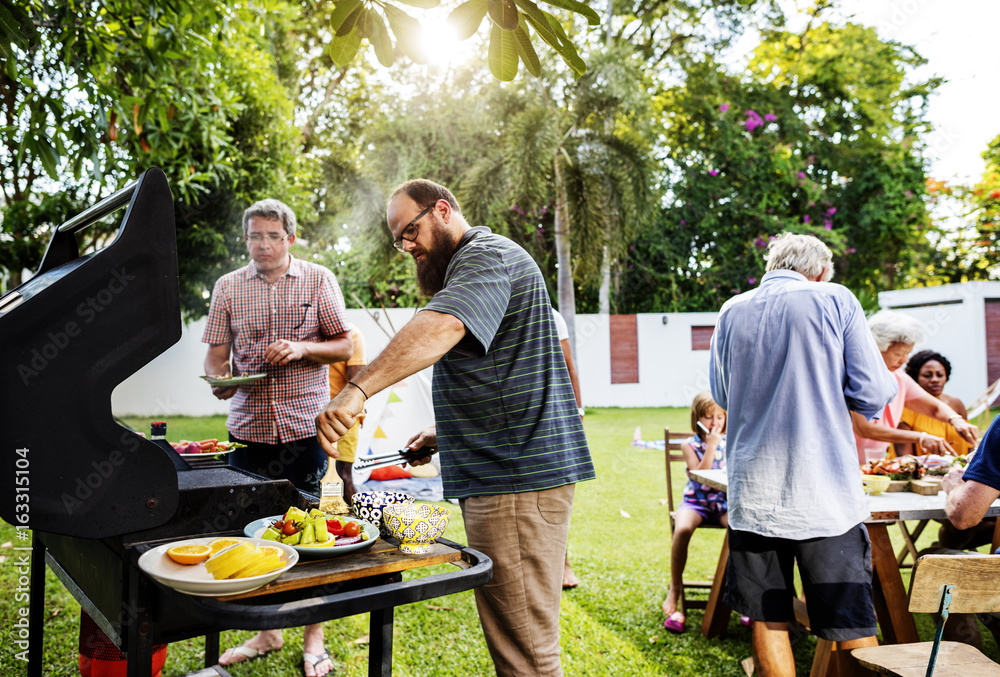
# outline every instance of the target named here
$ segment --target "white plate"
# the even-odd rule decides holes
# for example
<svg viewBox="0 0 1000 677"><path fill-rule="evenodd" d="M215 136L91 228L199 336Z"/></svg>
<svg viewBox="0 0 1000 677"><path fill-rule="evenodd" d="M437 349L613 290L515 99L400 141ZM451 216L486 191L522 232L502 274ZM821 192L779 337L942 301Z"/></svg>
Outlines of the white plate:
<svg viewBox="0 0 1000 677"><path fill-rule="evenodd" d="M228 459L224 458L235 450L226 450L228 451L205 453L197 453L179 454L181 458L188 462L192 467L196 467L204 465L208 465L215 461L219 461L223 463L228 463Z"/></svg>
<svg viewBox="0 0 1000 677"><path fill-rule="evenodd" d="M237 386L249 384L263 379L267 377L266 373L243 375L236 376L226 379L214 379L207 376L202 376L202 378L211 385L220 387Z"/></svg>
<svg viewBox="0 0 1000 677"><path fill-rule="evenodd" d="M169 548L179 545L206 545L219 537L193 538L161 545L143 554L138 561L139 568L152 578L166 586L183 593L198 596L214 597L245 593L270 583L298 562L299 557L297 552L289 546L277 542L258 539L232 536L226 537L259 545L265 544L277 546L284 552L283 559L285 564L281 569L258 576L244 578L216 580L206 569L204 562L196 565L183 565L175 562L165 553Z"/></svg>
<svg viewBox="0 0 1000 677"><path fill-rule="evenodd" d="M331 515L340 520L346 520L358 523L361 528L367 533L369 539L346 545L332 545L314 544L306 546L284 546L293 548L300 555L308 557L333 557L371 547L380 536L378 528L363 520L343 515ZM283 517L283 515L277 515L257 520L247 525L244 529L244 533L257 539L271 523ZM276 541L263 541L269 543L279 543Z"/></svg>

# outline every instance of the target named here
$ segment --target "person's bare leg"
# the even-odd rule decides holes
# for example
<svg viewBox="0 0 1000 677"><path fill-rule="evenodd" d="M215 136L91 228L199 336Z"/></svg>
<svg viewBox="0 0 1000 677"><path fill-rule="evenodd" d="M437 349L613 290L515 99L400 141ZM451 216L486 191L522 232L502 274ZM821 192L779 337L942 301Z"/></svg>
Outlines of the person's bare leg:
<svg viewBox="0 0 1000 677"><path fill-rule="evenodd" d="M283 643L282 631L278 629L259 631L255 636L241 645L247 648L253 649L259 652L268 652L278 650L282 647ZM225 651L219 660L219 666L226 666L241 662L249 659L242 654L235 651L235 648L230 648Z"/></svg>
<svg viewBox="0 0 1000 677"><path fill-rule="evenodd" d="M701 523L703 519L696 511L686 509L677 511L671 549L671 580L667 596L663 604L663 611L668 617L677 610L678 602L683 584L683 574L687 559L689 542L695 530Z"/></svg>
<svg viewBox="0 0 1000 677"><path fill-rule="evenodd" d="M779 623L756 621L753 627L753 650L756 669L761 677L795 677L795 663L788 635L787 623Z"/></svg>
<svg viewBox="0 0 1000 677"><path fill-rule="evenodd" d="M303 652L317 656L325 652L324 645L323 627L321 623L306 626L304 631ZM329 658L319 662L314 666L308 663L304 665L304 669L306 677L324 677L332 671L333 665Z"/></svg>
<svg viewBox="0 0 1000 677"><path fill-rule="evenodd" d="M568 589L577 587L580 581L579 580L572 570L568 556L568 550L565 556L562 586L563 589Z"/></svg>
<svg viewBox="0 0 1000 677"><path fill-rule="evenodd" d="M856 661L850 655L851 650L858 648L873 646L878 646L877 638L873 636L852 640L837 642L836 651L832 652L835 662L836 674L840 677L851 677L864 675L869 673L858 665Z"/></svg>

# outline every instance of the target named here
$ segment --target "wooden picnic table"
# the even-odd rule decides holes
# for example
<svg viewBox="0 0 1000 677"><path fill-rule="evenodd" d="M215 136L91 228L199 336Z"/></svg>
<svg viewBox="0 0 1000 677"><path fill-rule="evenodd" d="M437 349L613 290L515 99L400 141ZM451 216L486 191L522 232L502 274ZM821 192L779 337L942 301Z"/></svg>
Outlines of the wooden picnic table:
<svg viewBox="0 0 1000 677"><path fill-rule="evenodd" d="M884 643L910 643L919 641L913 617L908 610L907 594L887 529L890 524L908 520L946 519L945 508L945 494L925 495L905 491L866 496L871 515L865 522L871 542L875 610ZM703 634L710 638L722 634L727 626L730 610L722 601L726 565L729 553L727 536L723 544L702 627ZM728 488L726 469L690 470L691 478L716 489L724 491ZM986 517L1000 515L1000 498L989 507Z"/></svg>

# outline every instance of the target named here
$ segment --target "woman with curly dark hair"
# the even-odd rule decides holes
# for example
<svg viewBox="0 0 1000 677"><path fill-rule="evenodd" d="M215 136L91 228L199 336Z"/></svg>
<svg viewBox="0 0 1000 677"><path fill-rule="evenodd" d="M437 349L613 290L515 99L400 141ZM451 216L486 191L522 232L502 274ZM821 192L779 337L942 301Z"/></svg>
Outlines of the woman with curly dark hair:
<svg viewBox="0 0 1000 677"><path fill-rule="evenodd" d="M929 394L949 406L965 420L968 412L961 400L943 392L951 373L951 362L941 354L931 350L924 350L910 356L904 371L913 379ZM959 455L965 455L971 449L971 445L959 435L950 424L919 413L904 407L898 428L904 430L910 430L944 438ZM927 453L925 449L913 448L917 445L896 443L897 457L908 454L919 455Z"/></svg>

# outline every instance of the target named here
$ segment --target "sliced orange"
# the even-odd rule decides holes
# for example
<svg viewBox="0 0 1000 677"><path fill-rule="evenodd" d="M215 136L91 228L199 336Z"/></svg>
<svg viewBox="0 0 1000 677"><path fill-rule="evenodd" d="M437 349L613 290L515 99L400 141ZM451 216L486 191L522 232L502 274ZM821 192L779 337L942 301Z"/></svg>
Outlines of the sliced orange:
<svg viewBox="0 0 1000 677"><path fill-rule="evenodd" d="M275 546L267 545L261 545L257 546L258 552L269 555L273 555L279 558L283 557L284 551L280 548Z"/></svg>
<svg viewBox="0 0 1000 677"><path fill-rule="evenodd" d="M192 565L200 563L206 560L212 553L212 549L207 545L180 545L172 547L167 550L167 555L177 563L187 565Z"/></svg>
<svg viewBox="0 0 1000 677"><path fill-rule="evenodd" d="M211 549L211 554L214 554L225 548L240 542L239 540L232 538L224 538L226 537L213 540L208 545Z"/></svg>

